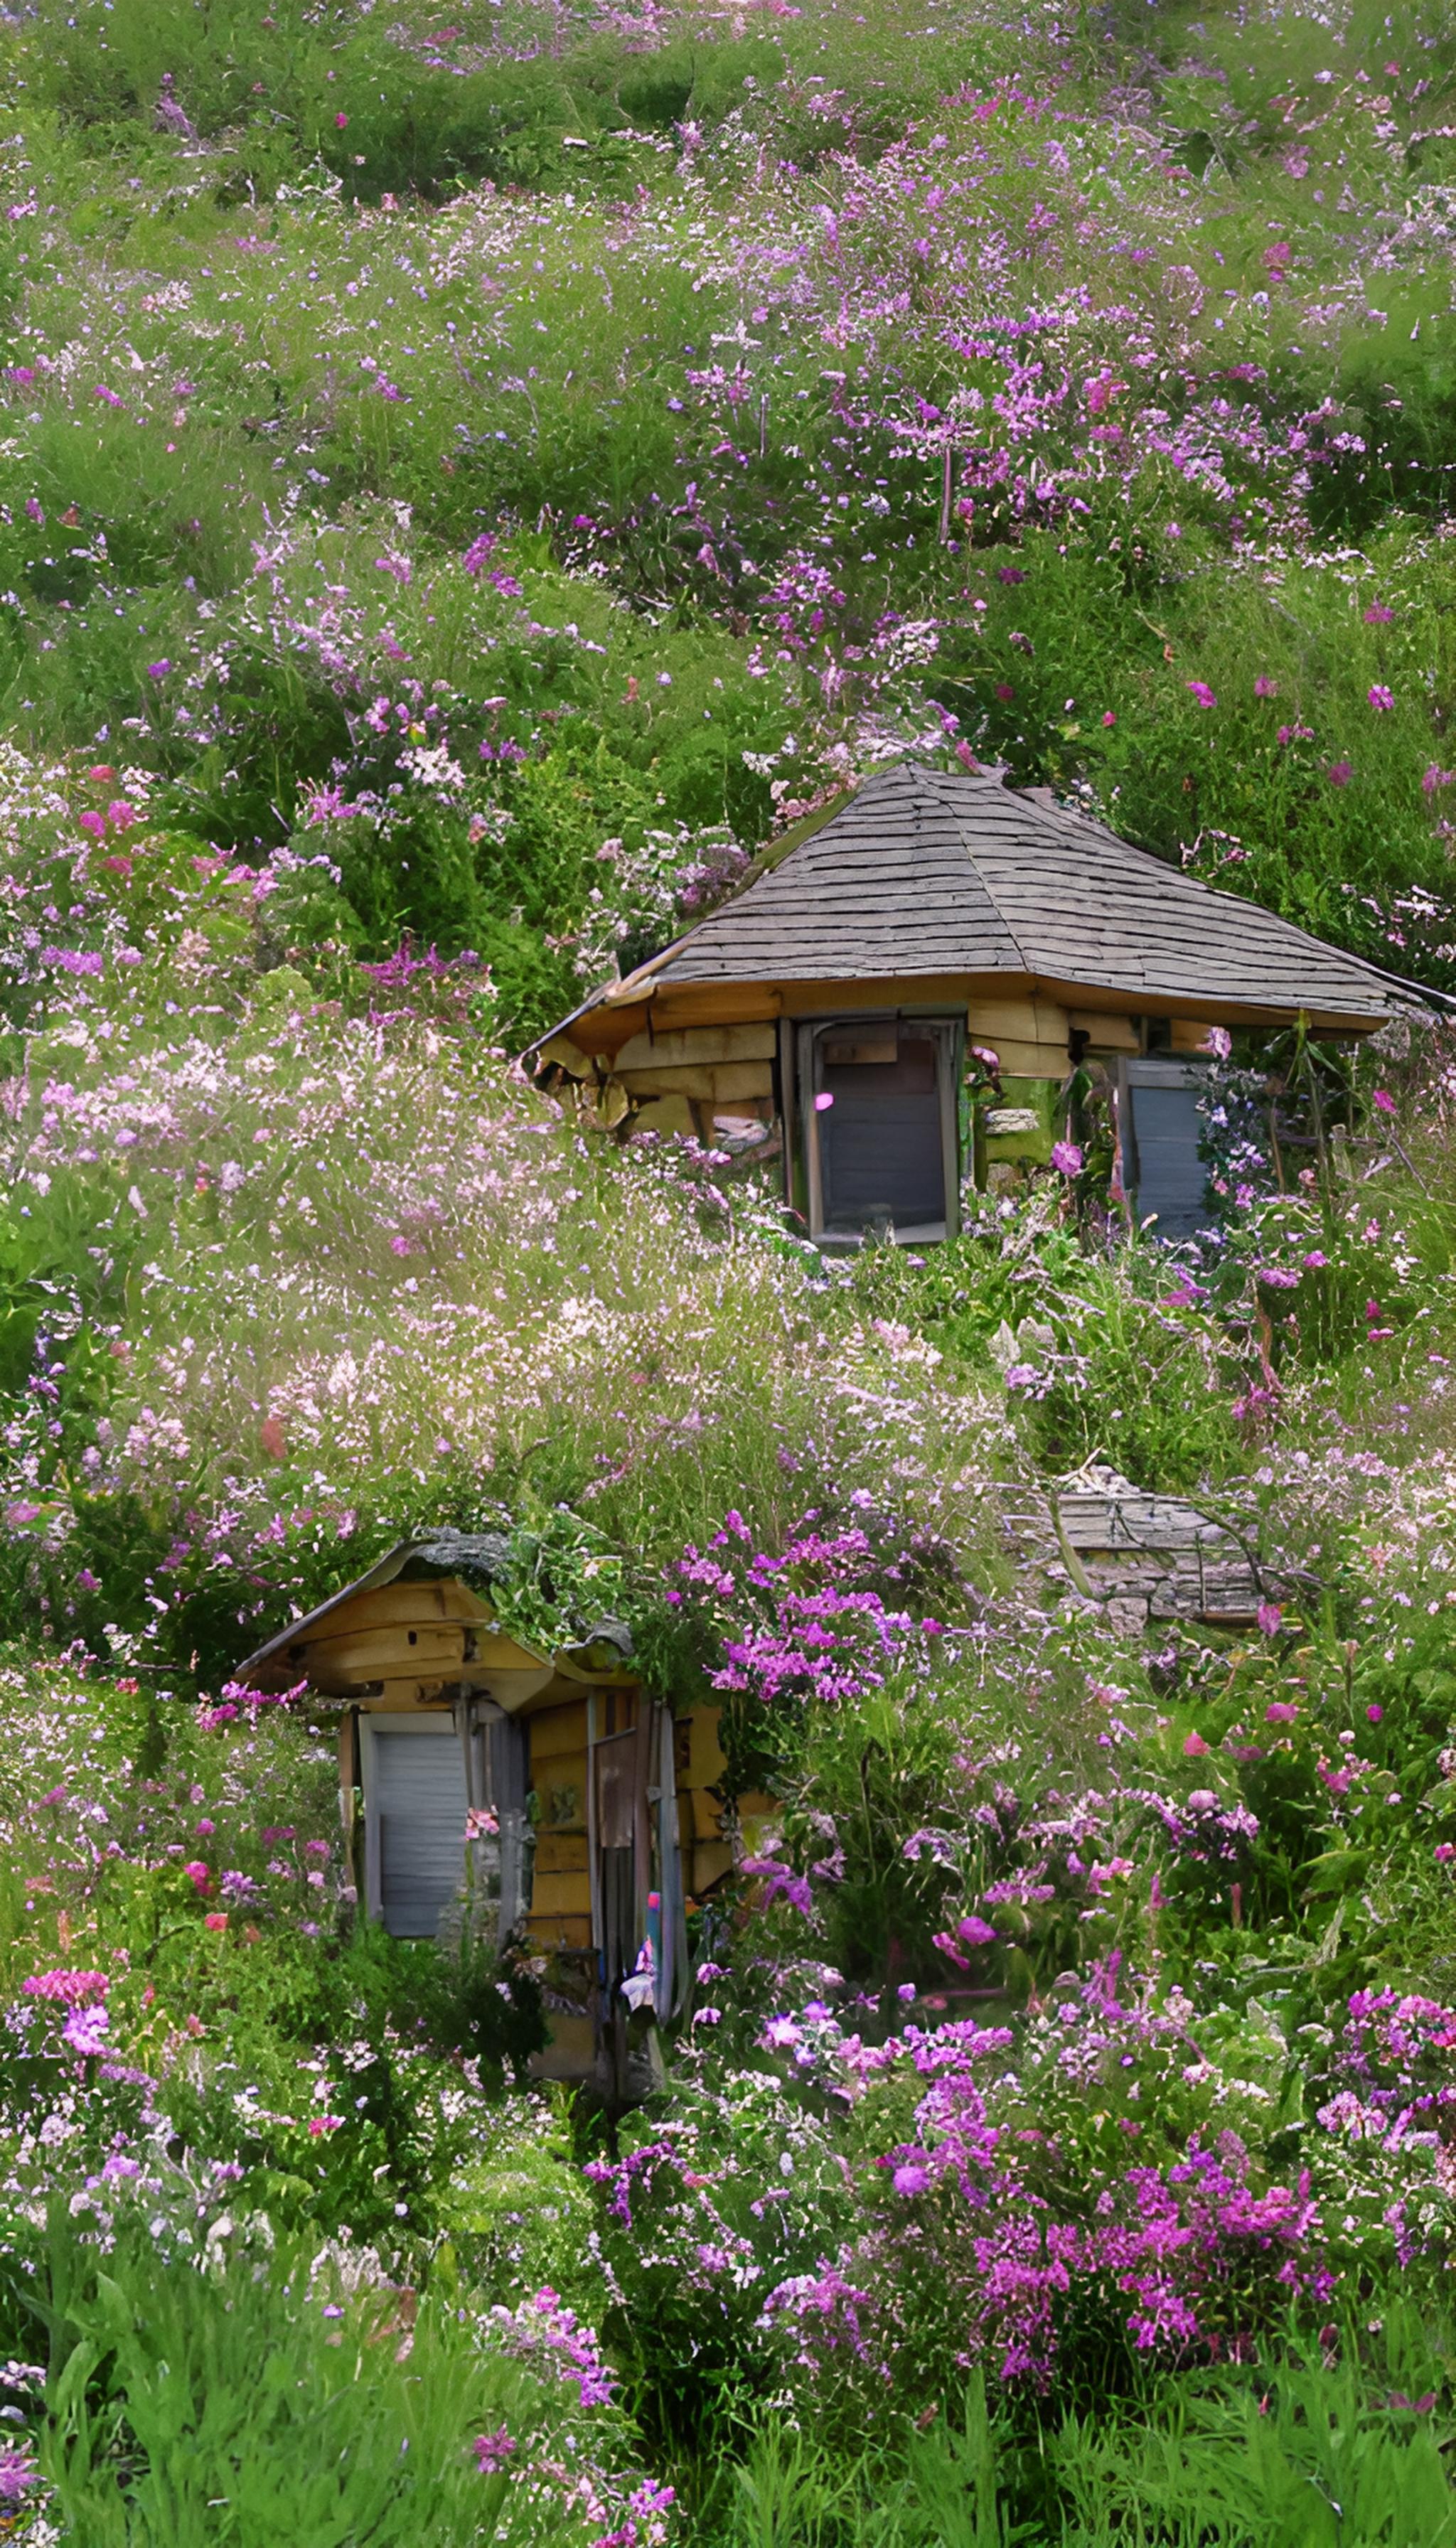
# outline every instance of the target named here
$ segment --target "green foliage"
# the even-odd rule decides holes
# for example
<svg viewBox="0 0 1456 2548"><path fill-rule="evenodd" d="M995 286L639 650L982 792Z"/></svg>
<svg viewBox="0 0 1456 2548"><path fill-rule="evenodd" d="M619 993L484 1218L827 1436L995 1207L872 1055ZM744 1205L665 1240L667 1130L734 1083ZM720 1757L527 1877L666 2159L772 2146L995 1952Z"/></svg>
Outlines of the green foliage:
<svg viewBox="0 0 1456 2548"><path fill-rule="evenodd" d="M472 2434L503 2427L534 2449L550 2448L568 2422L560 2398L487 2346L455 2306L447 2281L420 2303L346 2251L330 2256L221 2216L196 2242L183 2231L167 2256L125 2200L115 2243L101 2251L84 2218L52 2217L29 2307L45 2327L48 2356L42 2462L68 2538L82 2548L206 2538L263 2548L306 2539L321 2548L351 2548L358 2540L473 2542L488 2519L496 2537L513 2544L541 2537L541 2512L500 2474L483 2475L469 2456ZM559 2538L586 2537L586 2523L558 2510Z"/></svg>

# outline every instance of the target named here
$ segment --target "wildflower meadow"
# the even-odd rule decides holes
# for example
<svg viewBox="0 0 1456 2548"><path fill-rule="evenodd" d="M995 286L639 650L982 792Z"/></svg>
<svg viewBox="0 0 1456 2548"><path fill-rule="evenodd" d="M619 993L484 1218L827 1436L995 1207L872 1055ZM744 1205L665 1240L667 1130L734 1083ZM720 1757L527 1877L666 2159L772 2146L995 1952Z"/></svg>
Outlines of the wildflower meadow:
<svg viewBox="0 0 1456 2548"><path fill-rule="evenodd" d="M712 909L760 858L891 760L1004 771L1400 976L1456 991L1456 32L1436 0L31 0L5 18L0 198L0 2538L89 2548L1456 2548L1456 1029L1412 1005L1357 1053L1248 1027L1208 1047L1208 1229L1175 1249L1111 1211L1098 1124L1019 1181L964 1192L959 1235L821 1256L750 1151L583 1121L520 1065L533 1037ZM240 1660L414 1533L499 1533L501 1621L543 1652L619 1619L654 1692L718 1705L730 1785L771 1800L686 1920L692 1985L652 2093L623 2111L540 2076L542 1958L391 1936L361 1905L327 1712L239 1680ZM1257 1603L1223 1627L1096 1602L1058 1517L1059 1483L1097 1469L1211 1515L1253 1573Z"/></svg>

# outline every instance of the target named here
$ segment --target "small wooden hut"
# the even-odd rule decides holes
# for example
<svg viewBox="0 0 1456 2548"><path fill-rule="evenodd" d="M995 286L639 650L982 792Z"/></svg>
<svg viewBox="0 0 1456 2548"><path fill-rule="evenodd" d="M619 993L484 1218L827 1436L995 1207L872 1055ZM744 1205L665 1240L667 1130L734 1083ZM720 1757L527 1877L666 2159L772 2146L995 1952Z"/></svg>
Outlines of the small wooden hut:
<svg viewBox="0 0 1456 2548"><path fill-rule="evenodd" d="M961 1184L1047 1159L1058 1129L1057 1095L1078 1063L1099 1064L1115 1110L1122 1183L1140 1222L1155 1214L1159 1235L1185 1236L1206 1218L1198 1089L1211 1028L1306 1024L1318 1036L1363 1038L1425 996L1244 899L1212 887L1037 791L1014 791L993 777L903 763L884 770L687 935L623 979L605 984L525 1057L543 1083L577 1095L598 1122L692 1134L710 1144L781 1150L784 1192L818 1241L852 1246L877 1228L916 1244L956 1232ZM1000 1094L988 1112L966 1103L969 1047L996 1054Z"/></svg>
<svg viewBox="0 0 1456 2548"><path fill-rule="evenodd" d="M503 1537L442 1532L401 1542L366 1573L276 1635L238 1666L238 1681L262 1692L307 1691L311 1707L337 1711L341 1809L364 1912L401 1938L448 1937L466 1927L496 1949L522 1940L542 1962L551 2042L538 2066L544 2076L588 2080L618 2102L641 2084L643 2021L669 2022L682 2010L687 1984L685 1907L718 1883L734 1865L738 1814L725 1806L717 1707L677 1712L644 1692L623 1625L604 1620L578 1644L543 1654L502 1629L491 1596L507 1557Z"/></svg>

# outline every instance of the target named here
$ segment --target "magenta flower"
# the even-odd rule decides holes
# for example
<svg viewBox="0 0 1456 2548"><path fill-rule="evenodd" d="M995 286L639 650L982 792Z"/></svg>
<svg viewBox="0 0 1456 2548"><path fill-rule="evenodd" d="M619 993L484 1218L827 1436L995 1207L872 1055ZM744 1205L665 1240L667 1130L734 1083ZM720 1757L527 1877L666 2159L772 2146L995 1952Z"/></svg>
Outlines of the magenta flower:
<svg viewBox="0 0 1456 2548"><path fill-rule="evenodd" d="M1204 1757L1209 1751L1209 1746L1205 1738L1195 1730L1190 1732L1186 1738L1183 1747L1184 1756L1188 1758Z"/></svg>
<svg viewBox="0 0 1456 2548"><path fill-rule="evenodd" d="M1395 614L1390 606L1378 603L1367 608L1363 615L1366 624L1389 624L1393 619Z"/></svg>
<svg viewBox="0 0 1456 2548"><path fill-rule="evenodd" d="M1260 1633L1266 1636L1272 1636L1278 1632L1282 1622L1282 1610L1280 1604L1266 1601L1259 1605L1257 1613L1257 1623Z"/></svg>
<svg viewBox="0 0 1456 2548"><path fill-rule="evenodd" d="M1392 710L1395 704L1394 694L1386 684L1376 683L1369 688L1367 695L1369 705L1377 712L1386 712Z"/></svg>
<svg viewBox="0 0 1456 2548"><path fill-rule="evenodd" d="M1269 698L1278 695L1278 684L1273 679L1263 673L1254 680L1253 692L1256 698Z"/></svg>
<svg viewBox="0 0 1456 2548"><path fill-rule="evenodd" d="M494 2474L502 2468L518 2446L503 2423L491 2432L477 2436L473 2446L479 2471L483 2475Z"/></svg>
<svg viewBox="0 0 1456 2548"><path fill-rule="evenodd" d="M1373 1094L1373 1105L1382 1113L1394 1115L1398 1111L1396 1102L1387 1090L1378 1087Z"/></svg>
<svg viewBox="0 0 1456 2548"><path fill-rule="evenodd" d="M1339 760L1328 766L1325 774L1328 783L1336 787L1343 787L1347 785L1353 774L1351 764L1346 760Z"/></svg>
<svg viewBox="0 0 1456 2548"><path fill-rule="evenodd" d="M835 1101L832 1092L820 1092L814 1098L814 1111L822 1113L833 1107Z"/></svg>
<svg viewBox="0 0 1456 2548"><path fill-rule="evenodd" d="M1290 1701L1276 1700L1270 1702L1265 1711L1265 1722L1283 1724L1293 1723L1297 1720L1300 1712L1297 1704Z"/></svg>
<svg viewBox="0 0 1456 2548"><path fill-rule="evenodd" d="M971 1914L962 1917L957 1924L957 1934L964 1943L973 1947L988 1945L995 1942L997 1935L995 1928L977 1915Z"/></svg>
<svg viewBox="0 0 1456 2548"><path fill-rule="evenodd" d="M1105 728L1115 727L1118 721L1116 713L1109 709L1103 713L1102 723Z"/></svg>
<svg viewBox="0 0 1456 2548"><path fill-rule="evenodd" d="M1070 1177L1079 1174L1083 1165L1083 1151L1076 1143L1062 1139L1053 1145L1050 1155L1051 1164L1063 1175Z"/></svg>
<svg viewBox="0 0 1456 2548"><path fill-rule="evenodd" d="M347 129L349 118L345 112L340 111L335 114L334 122L336 129L341 132Z"/></svg>
<svg viewBox="0 0 1456 2548"><path fill-rule="evenodd" d="M1198 705L1206 709L1215 708L1218 703L1216 693L1206 682L1196 680L1191 680L1185 684Z"/></svg>
<svg viewBox="0 0 1456 2548"><path fill-rule="evenodd" d="M1367 1707L1366 1712L1367 1720L1373 1724L1382 1722L1384 1711L1380 1704L1371 1702Z"/></svg>

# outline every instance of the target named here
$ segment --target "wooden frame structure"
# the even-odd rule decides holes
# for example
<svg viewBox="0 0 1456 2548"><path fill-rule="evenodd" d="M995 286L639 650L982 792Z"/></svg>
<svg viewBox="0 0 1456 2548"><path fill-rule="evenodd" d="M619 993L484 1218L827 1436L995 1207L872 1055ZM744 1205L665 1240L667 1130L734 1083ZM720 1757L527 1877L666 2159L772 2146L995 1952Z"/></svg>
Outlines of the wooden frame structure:
<svg viewBox="0 0 1456 2548"><path fill-rule="evenodd" d="M677 1710L645 1691L621 1624L605 1620L579 1645L540 1654L503 1629L490 1594L507 1557L502 1537L445 1531L399 1543L373 1568L268 1641L238 1667L238 1681L268 1695L294 1694L338 1716L340 1805L363 1912L401 1934L524 1953L541 1972L551 2040L536 2065L542 2075L591 2082L613 2104L639 2094L651 2075L650 2027L682 2017L688 1992L685 1911L734 1867L739 1801L727 1799L716 1705ZM431 1760L399 1753L400 1740L430 1745ZM740 1801L767 1811L767 1797Z"/></svg>
<svg viewBox="0 0 1456 2548"><path fill-rule="evenodd" d="M994 1053L1003 1094L970 1153L964 1109L946 1092L945 1213L938 1228L896 1228L895 1236L916 1241L953 1230L963 1177L1050 1155L1055 1094L1081 1061L1103 1064L1115 1098L1119 1063L1199 1055L1213 1027L1303 1025L1318 1035L1357 1040L1400 1011L1456 1007L1321 942L1251 901L1214 888L1039 791L1010 790L996 777L903 762L876 774L810 830L768 852L746 885L688 934L623 979L605 984L524 1056L540 1083L574 1099L591 1121L692 1135L707 1143L782 1155L783 1192L816 1239L856 1243L826 1208L814 1050L826 1029L850 1038L886 1023L908 1038L935 1020L954 1026L963 1046Z"/></svg>

